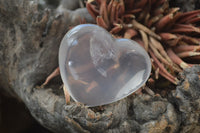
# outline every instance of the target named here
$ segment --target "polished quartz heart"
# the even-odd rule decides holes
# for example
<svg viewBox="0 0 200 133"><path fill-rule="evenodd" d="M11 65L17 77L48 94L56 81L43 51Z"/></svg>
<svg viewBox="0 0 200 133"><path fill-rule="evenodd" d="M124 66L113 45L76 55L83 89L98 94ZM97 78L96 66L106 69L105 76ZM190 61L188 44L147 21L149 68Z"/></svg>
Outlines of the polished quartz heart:
<svg viewBox="0 0 200 133"><path fill-rule="evenodd" d="M134 92L142 86L147 80L150 74L151 68L151 64L149 56L146 52L139 44L134 41L127 39L114 39L107 31L100 27L96 25L90 24L83 24L75 27L66 34L62 40L59 52L59 65L62 79L71 96L74 100L85 104L89 106L95 106L102 105L114 102L123 98L129 95Z"/></svg>

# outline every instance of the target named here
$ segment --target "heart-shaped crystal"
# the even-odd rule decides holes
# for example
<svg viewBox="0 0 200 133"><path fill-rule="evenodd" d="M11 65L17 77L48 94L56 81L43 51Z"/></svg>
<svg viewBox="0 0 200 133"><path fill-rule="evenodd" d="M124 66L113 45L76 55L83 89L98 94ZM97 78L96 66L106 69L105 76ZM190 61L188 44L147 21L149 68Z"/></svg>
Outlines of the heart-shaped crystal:
<svg viewBox="0 0 200 133"><path fill-rule="evenodd" d="M100 27L96 25L90 24L83 24L75 27L66 34L62 40L59 52L59 65L62 79L72 98L76 101L81 102L89 106L95 106L102 105L114 102L123 98L134 92L138 89L145 83L148 78L150 74L151 68L151 64L149 56L146 52L139 44L134 41L127 39L114 39L107 31Z"/></svg>

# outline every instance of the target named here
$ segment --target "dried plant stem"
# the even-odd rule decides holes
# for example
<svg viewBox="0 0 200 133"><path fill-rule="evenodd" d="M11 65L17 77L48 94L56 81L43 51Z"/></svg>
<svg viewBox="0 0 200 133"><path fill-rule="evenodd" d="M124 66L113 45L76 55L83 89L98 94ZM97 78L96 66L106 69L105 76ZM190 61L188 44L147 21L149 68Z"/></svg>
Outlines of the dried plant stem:
<svg viewBox="0 0 200 133"><path fill-rule="evenodd" d="M149 48L148 43L148 37L144 31L140 30L139 31L142 37L142 39L144 43L144 47L147 52L148 50L148 46Z"/></svg>
<svg viewBox="0 0 200 133"><path fill-rule="evenodd" d="M184 69L189 67L189 65L182 60L175 54L171 48L170 47L167 51L167 52L169 56L172 60L173 62L177 64L182 68Z"/></svg>
<svg viewBox="0 0 200 133"><path fill-rule="evenodd" d="M182 52L177 54L180 58L184 58L193 56L197 56L200 55L200 52L186 51L187 52Z"/></svg>
<svg viewBox="0 0 200 133"><path fill-rule="evenodd" d="M156 39L161 40L161 37L155 33L145 26L139 23L135 20L133 20L132 23L134 28L141 30L142 30L148 34L149 35L156 38Z"/></svg>

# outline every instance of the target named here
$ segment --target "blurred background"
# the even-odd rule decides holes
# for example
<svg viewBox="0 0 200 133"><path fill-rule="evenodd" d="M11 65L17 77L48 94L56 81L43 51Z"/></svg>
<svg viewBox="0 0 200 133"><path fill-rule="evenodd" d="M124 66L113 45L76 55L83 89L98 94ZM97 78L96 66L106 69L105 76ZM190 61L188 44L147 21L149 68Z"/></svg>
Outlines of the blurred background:
<svg viewBox="0 0 200 133"><path fill-rule="evenodd" d="M40 125L39 124L31 115L26 107L22 102L15 98L11 97L7 94L4 92L0 92L0 133L52 133Z"/></svg>

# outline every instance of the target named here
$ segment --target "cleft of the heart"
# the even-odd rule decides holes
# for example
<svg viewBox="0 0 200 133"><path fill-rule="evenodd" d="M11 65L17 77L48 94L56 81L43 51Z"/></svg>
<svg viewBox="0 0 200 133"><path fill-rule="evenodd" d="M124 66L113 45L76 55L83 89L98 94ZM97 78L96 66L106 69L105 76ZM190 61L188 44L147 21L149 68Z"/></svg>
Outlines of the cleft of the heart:
<svg viewBox="0 0 200 133"><path fill-rule="evenodd" d="M59 51L59 65L62 79L70 95L74 100L85 104L88 106L97 106L112 103L121 99L131 94L140 88L147 80L150 74L151 70L151 62L149 57L147 53L137 42L127 39L115 39L104 29L96 25L90 24L83 24L75 27L66 33L61 43Z"/></svg>

